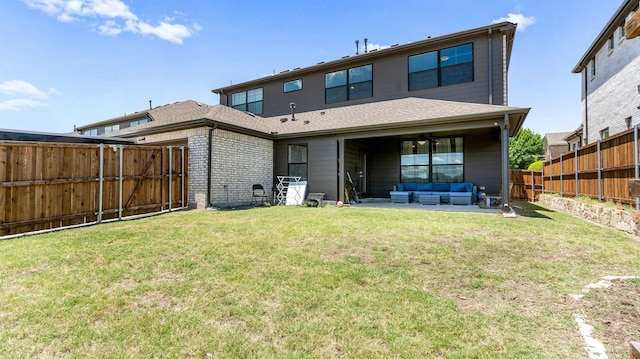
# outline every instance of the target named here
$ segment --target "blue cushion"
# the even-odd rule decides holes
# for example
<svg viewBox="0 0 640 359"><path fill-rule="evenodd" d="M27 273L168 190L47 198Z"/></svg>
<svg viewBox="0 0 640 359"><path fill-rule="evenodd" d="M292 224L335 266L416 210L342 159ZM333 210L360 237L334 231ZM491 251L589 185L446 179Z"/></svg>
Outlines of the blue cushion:
<svg viewBox="0 0 640 359"><path fill-rule="evenodd" d="M415 191L417 187L417 184L415 183L409 182L411 183L404 183L405 191Z"/></svg>
<svg viewBox="0 0 640 359"><path fill-rule="evenodd" d="M433 187L433 184L431 183L419 183L418 182L416 191L431 191Z"/></svg>
<svg viewBox="0 0 640 359"><path fill-rule="evenodd" d="M450 191L450 187L448 183L433 183L433 191L446 192Z"/></svg>
<svg viewBox="0 0 640 359"><path fill-rule="evenodd" d="M397 187L398 191L402 191L406 190L404 188L404 184L400 183L399 183Z"/></svg>
<svg viewBox="0 0 640 359"><path fill-rule="evenodd" d="M450 184L450 192L467 192L467 188L466 183L454 183Z"/></svg>

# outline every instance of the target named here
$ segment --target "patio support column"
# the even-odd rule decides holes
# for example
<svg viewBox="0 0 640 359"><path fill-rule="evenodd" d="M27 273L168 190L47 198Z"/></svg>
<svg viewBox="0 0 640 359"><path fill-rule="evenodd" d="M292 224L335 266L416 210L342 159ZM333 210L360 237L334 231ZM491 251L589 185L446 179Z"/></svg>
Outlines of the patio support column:
<svg viewBox="0 0 640 359"><path fill-rule="evenodd" d="M509 211L510 205L510 195L509 186L510 177L509 166L509 115L505 113L504 118L504 122L502 128L502 192L503 211Z"/></svg>
<svg viewBox="0 0 640 359"><path fill-rule="evenodd" d="M338 171L337 175L338 191L338 196L337 201L341 201L345 202L344 191L344 186L343 175L345 171L345 141L343 138L338 138Z"/></svg>

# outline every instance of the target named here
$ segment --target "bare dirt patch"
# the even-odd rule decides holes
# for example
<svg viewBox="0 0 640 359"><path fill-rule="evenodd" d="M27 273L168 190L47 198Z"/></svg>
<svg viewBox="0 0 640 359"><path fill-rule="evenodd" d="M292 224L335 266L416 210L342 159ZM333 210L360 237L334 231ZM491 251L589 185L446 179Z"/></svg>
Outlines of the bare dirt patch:
<svg viewBox="0 0 640 359"><path fill-rule="evenodd" d="M611 358L629 358L629 341L640 341L640 280L622 280L613 282L613 285L605 289L598 289L592 290L583 298L577 301L578 309L582 311L588 321L595 329L593 336L604 344L607 354Z"/></svg>

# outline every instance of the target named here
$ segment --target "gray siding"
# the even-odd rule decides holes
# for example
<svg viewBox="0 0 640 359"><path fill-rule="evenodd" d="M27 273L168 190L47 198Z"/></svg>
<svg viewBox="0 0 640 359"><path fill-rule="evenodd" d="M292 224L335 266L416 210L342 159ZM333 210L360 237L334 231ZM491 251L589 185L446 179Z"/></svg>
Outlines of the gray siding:
<svg viewBox="0 0 640 359"><path fill-rule="evenodd" d="M277 176L288 176L288 166L287 149L289 144L306 144L308 147L308 184L307 193L312 192L325 192L325 199L336 200L338 196L337 191L337 152L337 138L329 136L328 137L306 138L291 140L283 140L275 142L274 165L274 183L277 183Z"/></svg>
<svg viewBox="0 0 640 359"><path fill-rule="evenodd" d="M366 58L359 61L357 55L350 62L319 69L314 72L298 73L292 72L291 76L274 80L267 78L259 85L254 84L246 87L234 89L233 92L248 90L254 88L263 87L263 117L290 115L290 102L296 102L296 112L301 112L409 97L414 97L477 103L489 103L489 47L488 35L451 42L426 46L375 58ZM473 42L474 52L474 82L465 83L416 91L408 91L408 56L459 45ZM325 73L359 66L373 64L373 97L329 104L325 104ZM492 35L493 104L503 105L505 94L503 66L504 59L503 46L503 37L499 32ZM283 83L296 79L303 79L303 89L298 91L283 93ZM220 104L229 105L228 96L220 95Z"/></svg>
<svg viewBox="0 0 640 359"><path fill-rule="evenodd" d="M501 163L501 148L500 135L497 129L486 131L480 131L470 135L466 135L464 140L465 152L465 181L470 182L479 187L484 185L488 194L499 194L501 189L501 176L495 175L502 172Z"/></svg>

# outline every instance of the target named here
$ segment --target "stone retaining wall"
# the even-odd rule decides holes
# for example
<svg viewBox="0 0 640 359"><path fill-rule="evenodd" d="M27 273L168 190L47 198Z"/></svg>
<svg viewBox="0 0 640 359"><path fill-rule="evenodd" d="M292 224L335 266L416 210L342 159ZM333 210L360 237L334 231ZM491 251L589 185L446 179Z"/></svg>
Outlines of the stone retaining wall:
<svg viewBox="0 0 640 359"><path fill-rule="evenodd" d="M566 198L545 194L540 194L538 202L541 204L566 213L569 213L588 220L617 230L635 235L640 235L640 212L628 209L611 207L600 203L593 204L580 202L570 198Z"/></svg>

